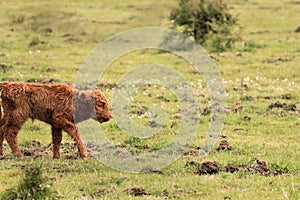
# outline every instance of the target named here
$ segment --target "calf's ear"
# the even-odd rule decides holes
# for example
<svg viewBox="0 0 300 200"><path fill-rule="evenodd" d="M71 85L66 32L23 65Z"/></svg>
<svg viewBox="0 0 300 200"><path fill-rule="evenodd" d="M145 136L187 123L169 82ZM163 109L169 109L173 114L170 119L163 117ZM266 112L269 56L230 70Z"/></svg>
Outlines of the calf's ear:
<svg viewBox="0 0 300 200"><path fill-rule="evenodd" d="M105 94L103 94L99 91L95 90L94 92L95 102L95 106L99 106L104 107L107 103L107 101L104 95Z"/></svg>

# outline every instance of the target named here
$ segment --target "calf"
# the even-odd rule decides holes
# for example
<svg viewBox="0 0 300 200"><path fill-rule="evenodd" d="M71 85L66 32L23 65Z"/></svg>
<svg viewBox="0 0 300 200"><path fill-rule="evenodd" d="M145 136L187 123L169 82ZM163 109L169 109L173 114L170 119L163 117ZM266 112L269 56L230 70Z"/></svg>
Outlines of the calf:
<svg viewBox="0 0 300 200"><path fill-rule="evenodd" d="M87 157L87 151L85 146L81 139L75 123L77 123L91 118L100 122L100 123L108 121L111 117L107 100L103 94L97 90L86 92L88 91L80 91L64 84L39 84L12 82L0 82L0 156L3 156L3 140L6 139L11 149L14 156L21 157L22 154L18 145L17 135L21 127L28 118L34 119L38 119L51 125L52 132L53 158L60 158L60 146L62 139L62 132L63 130L69 134L74 140L77 146L81 158Z"/></svg>

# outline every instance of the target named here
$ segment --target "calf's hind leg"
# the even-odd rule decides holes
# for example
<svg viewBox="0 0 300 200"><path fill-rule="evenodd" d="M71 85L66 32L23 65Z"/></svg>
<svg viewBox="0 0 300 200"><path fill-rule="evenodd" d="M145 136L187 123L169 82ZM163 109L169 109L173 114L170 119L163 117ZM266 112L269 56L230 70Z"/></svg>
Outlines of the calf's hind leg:
<svg viewBox="0 0 300 200"><path fill-rule="evenodd" d="M3 156L3 145L4 137L4 133L1 126L0 127L0 157Z"/></svg>
<svg viewBox="0 0 300 200"><path fill-rule="evenodd" d="M5 118L1 119L0 117L0 157L3 156L3 147L4 135L5 133L3 128L6 123L6 122Z"/></svg>

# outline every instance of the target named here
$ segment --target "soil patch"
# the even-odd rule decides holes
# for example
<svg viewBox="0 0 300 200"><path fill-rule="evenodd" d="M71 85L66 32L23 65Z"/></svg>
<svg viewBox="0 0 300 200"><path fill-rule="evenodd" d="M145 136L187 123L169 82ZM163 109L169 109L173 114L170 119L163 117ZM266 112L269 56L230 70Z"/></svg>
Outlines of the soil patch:
<svg viewBox="0 0 300 200"><path fill-rule="evenodd" d="M264 62L270 63L285 62L291 61L295 58L293 57L273 57L268 59Z"/></svg>
<svg viewBox="0 0 300 200"><path fill-rule="evenodd" d="M188 162L187 162L185 166L194 166L198 168L202 165L198 162L194 161L190 161Z"/></svg>
<svg viewBox="0 0 300 200"><path fill-rule="evenodd" d="M272 165L271 164L272 168L269 167L265 161L260 161L262 160L255 159L254 163L247 165L237 165L233 163L229 163L225 168L225 172L233 173L236 172L245 172L253 174L257 173L261 175L262 176L267 176L274 175L274 176L282 174L288 174L289 172L290 171L286 168L282 168L277 165L273 164Z"/></svg>
<svg viewBox="0 0 300 200"><path fill-rule="evenodd" d="M0 64L0 68L2 69L3 73L5 73L9 70L14 68L10 65L2 64Z"/></svg>
<svg viewBox="0 0 300 200"><path fill-rule="evenodd" d="M227 140L222 140L216 150L218 151L225 150L230 150L228 151L232 150L232 145L231 147Z"/></svg>
<svg viewBox="0 0 300 200"><path fill-rule="evenodd" d="M260 161L262 160L255 159L255 160L247 164L243 165L239 165L234 163L230 163L223 167L216 161L207 161L200 163L195 161L191 161L186 163L186 166L192 166L196 168L195 174L203 175L208 174L215 174L221 172L233 173L238 172L242 172L252 174L258 174L262 176L271 176L271 175L275 176L283 174L289 174L290 172L288 168L286 167L281 167L275 164L269 164L269 165L264 161Z"/></svg>
<svg viewBox="0 0 300 200"><path fill-rule="evenodd" d="M112 192L116 191L116 188L114 187L110 187L112 188L101 188L97 190L91 195L93 198L102 196Z"/></svg>
<svg viewBox="0 0 300 200"><path fill-rule="evenodd" d="M131 108L130 113L140 115L146 114L144 113L149 110L149 108L145 106L139 106L131 105L130 108Z"/></svg>
<svg viewBox="0 0 300 200"><path fill-rule="evenodd" d="M47 151L48 146L43 146L43 147L32 149L21 149L21 151L25 157L31 157L35 158L42 157L51 157L52 153L49 148L49 151Z"/></svg>
<svg viewBox="0 0 300 200"><path fill-rule="evenodd" d="M204 108L201 114L205 116L209 115L214 111L221 113L239 113L243 110L243 106L239 102L234 105L235 106L229 107L221 107L220 105L216 104L214 104L210 106Z"/></svg>
<svg viewBox="0 0 300 200"><path fill-rule="evenodd" d="M81 39L77 38L69 37L71 38L66 39L65 42L72 44L78 43L82 43L83 41Z"/></svg>
<svg viewBox="0 0 300 200"><path fill-rule="evenodd" d="M278 101L273 103L272 103L268 106L267 111L266 109L267 114L274 114L282 116L285 116L289 114L296 114L300 113L298 109L296 104L291 104L283 103Z"/></svg>
<svg viewBox="0 0 300 200"><path fill-rule="evenodd" d="M287 100L288 100L292 99L292 95L289 93L290 94L285 94L281 95L281 98Z"/></svg>
<svg viewBox="0 0 300 200"><path fill-rule="evenodd" d="M287 106L287 104L286 103L282 103L278 101L279 102L272 103L268 106L268 110L270 110L274 108L283 108Z"/></svg>
<svg viewBox="0 0 300 200"><path fill-rule="evenodd" d="M289 105L285 103L277 102L270 104L268 108L268 110L271 110L275 108L282 108L287 111L297 111L297 107L296 104L289 104Z"/></svg>
<svg viewBox="0 0 300 200"><path fill-rule="evenodd" d="M291 100L292 99L292 95L289 93L287 94L283 94L279 96L266 96L263 98L269 100L276 99Z"/></svg>
<svg viewBox="0 0 300 200"><path fill-rule="evenodd" d="M300 6L300 1L295 0L290 2L292 4L299 4Z"/></svg>
<svg viewBox="0 0 300 200"><path fill-rule="evenodd" d="M59 82L59 80L54 78L37 79L33 78L31 79L26 80L26 82L32 83L36 83L49 84L57 82Z"/></svg>
<svg viewBox="0 0 300 200"><path fill-rule="evenodd" d="M117 88L117 84L115 83L110 83L105 82L97 84L97 87L100 89L104 89L102 88L109 89Z"/></svg>
<svg viewBox="0 0 300 200"><path fill-rule="evenodd" d="M78 159L78 155L74 153L70 153L63 156L67 159L75 160Z"/></svg>
<svg viewBox="0 0 300 200"><path fill-rule="evenodd" d="M44 41L42 41L38 38L33 38L30 42L28 46L31 47L36 46L40 44L46 44L46 42Z"/></svg>
<svg viewBox="0 0 300 200"><path fill-rule="evenodd" d="M199 154L199 150L191 150L193 149L184 151L183 155L185 155L198 156Z"/></svg>
<svg viewBox="0 0 300 200"><path fill-rule="evenodd" d="M252 119L252 117L248 116L246 116L243 118L245 122L250 122Z"/></svg>
<svg viewBox="0 0 300 200"><path fill-rule="evenodd" d="M26 165L24 164L13 164L12 167L15 168L25 169L26 167Z"/></svg>
<svg viewBox="0 0 300 200"><path fill-rule="evenodd" d="M251 35L256 34L267 34L272 32L269 30L261 30L263 31L250 32L250 34L253 34Z"/></svg>
<svg viewBox="0 0 300 200"><path fill-rule="evenodd" d="M169 193L167 189L164 189L161 194L163 197L168 197L169 195Z"/></svg>
<svg viewBox="0 0 300 200"><path fill-rule="evenodd" d="M46 145L42 145L39 141L34 140L32 141L21 144L20 145L22 154L26 157L30 157L34 159L40 157L46 157L51 158L52 156L52 144L50 143ZM77 150L77 148L75 144L73 143L62 143L61 146L61 156L62 156L66 159L78 159ZM1 155L1 159L9 159L10 157L9 153L8 155L2 156Z"/></svg>
<svg viewBox="0 0 300 200"><path fill-rule="evenodd" d="M123 191L132 196L147 196L151 194L147 193L145 189L141 187L129 187L131 188L127 188L127 189Z"/></svg>
<svg viewBox="0 0 300 200"><path fill-rule="evenodd" d="M186 163L186 166L192 166L196 167L195 175L196 174L202 175L205 174L215 174L219 172L220 170L221 165L218 162L214 161L205 161L201 163L195 162L196 161L191 161Z"/></svg>

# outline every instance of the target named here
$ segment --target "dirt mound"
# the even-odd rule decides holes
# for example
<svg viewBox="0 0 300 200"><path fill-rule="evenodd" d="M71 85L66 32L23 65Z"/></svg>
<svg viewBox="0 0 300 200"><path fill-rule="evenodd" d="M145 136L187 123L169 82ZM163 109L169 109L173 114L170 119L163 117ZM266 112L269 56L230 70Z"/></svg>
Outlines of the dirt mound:
<svg viewBox="0 0 300 200"><path fill-rule="evenodd" d="M209 161L205 161L207 162L203 162L201 166L198 170L197 173L202 174L214 174L219 172L220 170L220 165L219 163L215 161L211 162Z"/></svg>
<svg viewBox="0 0 300 200"><path fill-rule="evenodd" d="M110 89L117 88L118 85L115 83L102 82L102 83L97 84L97 87L100 89L104 89L102 88L106 89Z"/></svg>
<svg viewBox="0 0 300 200"><path fill-rule="evenodd" d="M274 103L272 103L268 106L268 110L270 110L274 108L283 108L287 106L287 104L286 103L282 103L278 101Z"/></svg>
<svg viewBox="0 0 300 200"><path fill-rule="evenodd" d="M227 165L225 169L225 172L229 172L232 173L240 171L242 171L241 168L242 170L242 166L238 166L232 163L231 163Z"/></svg>
<svg viewBox="0 0 300 200"><path fill-rule="evenodd" d="M29 47L33 47L38 45L41 44L46 44L46 42L41 40L38 38L33 38L28 45Z"/></svg>
<svg viewBox="0 0 300 200"><path fill-rule="evenodd" d="M295 58L293 57L286 57L283 56L279 57L273 57L266 60L264 62L270 63L285 62L291 61Z"/></svg>
<svg viewBox="0 0 300 200"><path fill-rule="evenodd" d="M244 116L244 118L243 118L245 122L250 122L252 119L252 117L248 116Z"/></svg>
<svg viewBox="0 0 300 200"><path fill-rule="evenodd" d="M262 175L269 175L273 173L274 172L270 169L268 167L266 162L258 160L256 160L256 165L252 166L249 167L251 167L257 172L261 174Z"/></svg>
<svg viewBox="0 0 300 200"><path fill-rule="evenodd" d="M269 175L271 174L271 170L267 167L266 163L262 161L258 161L258 163L253 165L237 165L232 163L228 164L225 168L225 172L233 173L238 172L245 172L253 174L255 173L259 173L261 175Z"/></svg>
<svg viewBox="0 0 300 200"><path fill-rule="evenodd" d="M109 193L116 191L116 188L114 187L110 187L112 188L101 188L97 190L91 195L93 198L98 197L105 195L107 195Z"/></svg>
<svg viewBox="0 0 300 200"><path fill-rule="evenodd" d="M199 153L199 150L196 150L191 149L184 151L183 155L186 155L195 156L199 155L200 151Z"/></svg>
<svg viewBox="0 0 300 200"><path fill-rule="evenodd" d="M273 103L272 103L268 106L267 111L266 109L267 114L273 114L281 116L293 115L298 114L300 113L300 110L298 109L296 104L291 104L283 103L278 101ZM285 98L289 98L287 95Z"/></svg>
<svg viewBox="0 0 300 200"><path fill-rule="evenodd" d="M21 145L21 147L24 147L21 150L22 154L26 157L31 157L35 158L40 157L51 157L52 153L51 146L51 144L46 145L42 146L42 145L39 141L33 140L34 141L26 142L26 143Z"/></svg>
<svg viewBox="0 0 300 200"><path fill-rule="evenodd" d="M191 161L186 163L186 166L192 166L196 167L195 175L196 174L201 174L199 175L206 174L215 174L219 172L220 170L221 165L218 162L214 161L205 161L201 163L195 162L196 161Z"/></svg>
<svg viewBox="0 0 300 200"><path fill-rule="evenodd" d="M267 176L274 175L274 176L282 174L288 174L289 172L290 171L286 168L282 168L277 165L273 164L271 165L273 169L270 168L265 161L260 161L262 160L255 159L254 163L247 165L237 165L233 163L229 163L225 168L225 172L233 173L236 172L245 172L253 174L258 173L262 176Z"/></svg>
<svg viewBox="0 0 300 200"><path fill-rule="evenodd" d="M203 175L208 174L215 174L221 172L233 173L238 172L242 172L252 174L258 174L262 176L271 176L271 175L275 176L283 174L289 174L290 172L288 168L286 167L281 167L275 164L272 164L268 165L265 161L261 161L261 160L256 159L251 162L247 164L243 165L239 165L234 163L230 163L223 167L216 161L207 161L200 163L195 161L191 161L186 163L186 166L192 166L196 168L195 174Z"/></svg>
<svg viewBox="0 0 300 200"><path fill-rule="evenodd" d="M100 149L100 144L98 142L94 141L88 141L86 144L86 145L88 152L92 153L94 151L98 151L99 147Z"/></svg>
<svg viewBox="0 0 300 200"><path fill-rule="evenodd" d="M263 98L269 100L276 99L291 100L292 99L292 95L289 93L285 94L284 94L277 96L266 96Z"/></svg>
<svg viewBox="0 0 300 200"><path fill-rule="evenodd" d="M186 166L192 166L196 168L195 174L203 175L204 174L214 174L218 173L221 169L221 165L218 162L214 161L205 161L201 163L199 163L195 161L191 161L186 163Z"/></svg>
<svg viewBox="0 0 300 200"><path fill-rule="evenodd" d="M35 140L31 141L31 146L34 147L41 147L42 146L40 142Z"/></svg>
<svg viewBox="0 0 300 200"><path fill-rule="evenodd" d="M289 93L290 94L285 94L281 95L281 99L289 100L292 99L292 95Z"/></svg>
<svg viewBox="0 0 300 200"><path fill-rule="evenodd" d="M8 65L0 63L0 69L2 69L3 73L5 73L9 70L14 68L10 65Z"/></svg>
<svg viewBox="0 0 300 200"><path fill-rule="evenodd" d="M201 166L201 164L195 161L190 161L188 162L187 162L185 166L193 166L197 167L197 168Z"/></svg>
<svg viewBox="0 0 300 200"><path fill-rule="evenodd" d="M146 196L150 194L148 193L147 193L145 189L141 187L129 187L131 188L127 188L127 189L123 191L132 196Z"/></svg>
<svg viewBox="0 0 300 200"><path fill-rule="evenodd" d="M278 101L274 103L272 103L269 105L267 110L271 110L275 108L281 108L287 111L297 111L297 107L296 104L289 104L289 105L285 103L282 103Z"/></svg>
<svg viewBox="0 0 300 200"><path fill-rule="evenodd" d="M201 113L201 114L205 116L209 115L214 111L220 113L240 113L243 109L243 107L241 103L240 102L236 102L232 107L223 107L217 103L216 103L204 108Z"/></svg>
<svg viewBox="0 0 300 200"><path fill-rule="evenodd" d="M230 146L227 140L222 140L216 150L218 151L225 150L230 150L228 151L232 150L232 146Z"/></svg>
<svg viewBox="0 0 300 200"><path fill-rule="evenodd" d="M26 80L26 82L33 83L34 83L49 84L57 82L59 82L59 80L55 78L46 78L42 79L38 78L37 79L33 78Z"/></svg>

